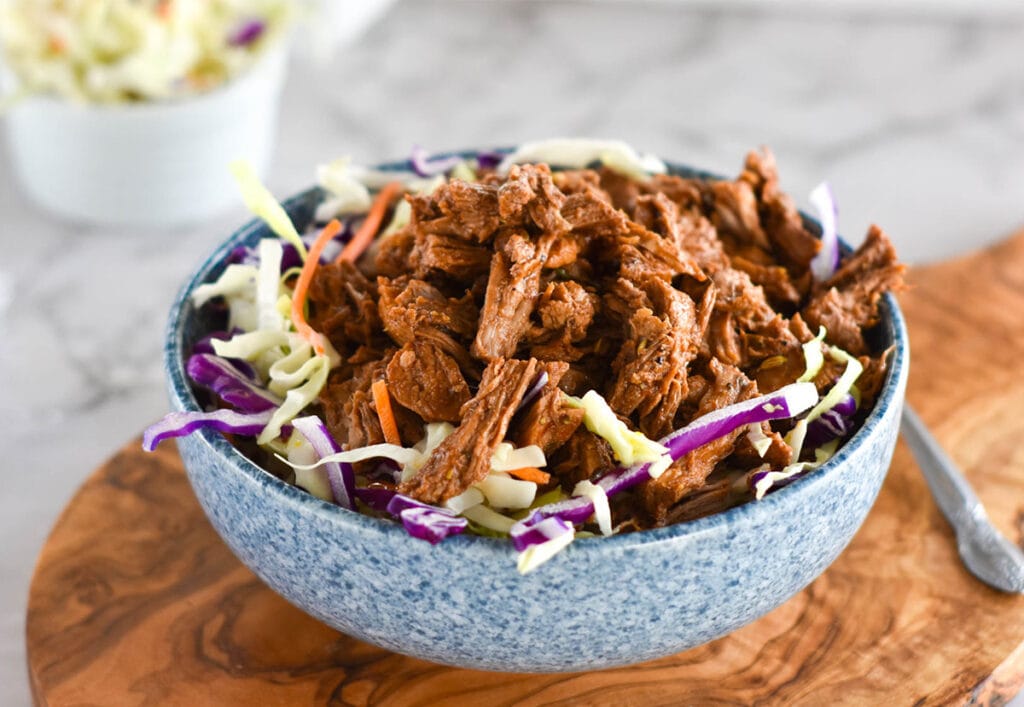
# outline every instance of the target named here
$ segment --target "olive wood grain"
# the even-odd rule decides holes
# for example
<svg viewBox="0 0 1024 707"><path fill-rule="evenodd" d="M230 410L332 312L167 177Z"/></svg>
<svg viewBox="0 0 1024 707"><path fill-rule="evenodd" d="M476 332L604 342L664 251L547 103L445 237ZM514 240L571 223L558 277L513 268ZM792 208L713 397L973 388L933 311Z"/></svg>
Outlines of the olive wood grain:
<svg viewBox="0 0 1024 707"><path fill-rule="evenodd" d="M1001 594L977 582L959 563L951 531L936 508L906 448L901 443L877 503L851 545L825 574L776 611L720 640L668 658L621 669L567 675L519 675L478 672L439 666L385 651L329 629L277 597L235 559L208 524L192 494L172 445L146 455L135 440L91 476L59 519L39 559L31 590L27 621L29 673L38 704L205 705L384 704L388 705L685 704L1000 704L1024 687L1024 597ZM1024 233L990 251L910 273L911 290L902 296L911 334L913 361L908 397L968 476L998 527L1018 543L1024 530L1024 250Z"/></svg>

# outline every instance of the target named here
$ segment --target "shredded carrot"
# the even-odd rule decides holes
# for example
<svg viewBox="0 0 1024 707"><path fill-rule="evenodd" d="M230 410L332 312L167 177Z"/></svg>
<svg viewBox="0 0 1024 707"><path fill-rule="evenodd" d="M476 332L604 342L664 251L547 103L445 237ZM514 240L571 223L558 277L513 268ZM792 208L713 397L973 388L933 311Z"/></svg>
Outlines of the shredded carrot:
<svg viewBox="0 0 1024 707"><path fill-rule="evenodd" d="M371 391L386 443L402 446L401 440L393 412L389 393L385 381L378 379L371 385Z"/></svg>
<svg viewBox="0 0 1024 707"><path fill-rule="evenodd" d="M291 318L297 332L312 345L317 355L323 355L325 350L322 335L315 331L307 322L305 316L305 306L309 285L318 266L321 253L326 244L341 232L342 226L338 220L332 220L323 229L310 249L294 287L291 310Z"/></svg>
<svg viewBox="0 0 1024 707"><path fill-rule="evenodd" d="M389 182L379 192L375 198L362 224L349 242L337 257L334 262L348 261L355 262L364 251L369 247L381 225L383 218L392 199L403 188L399 182Z"/></svg>
<svg viewBox="0 0 1024 707"><path fill-rule="evenodd" d="M172 11L173 0L164 0L157 5L156 11L160 19L166 21L170 19Z"/></svg>
<svg viewBox="0 0 1024 707"><path fill-rule="evenodd" d="M510 470L507 473L522 480L534 482L542 486L547 484L550 480L550 474L535 467L525 467L520 469Z"/></svg>

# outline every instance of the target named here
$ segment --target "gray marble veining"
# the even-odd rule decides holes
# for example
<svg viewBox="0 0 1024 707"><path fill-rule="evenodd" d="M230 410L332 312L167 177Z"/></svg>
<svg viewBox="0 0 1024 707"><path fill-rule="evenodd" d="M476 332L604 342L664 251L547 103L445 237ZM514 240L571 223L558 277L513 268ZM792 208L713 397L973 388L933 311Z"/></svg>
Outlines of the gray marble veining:
<svg viewBox="0 0 1024 707"><path fill-rule="evenodd" d="M324 67L294 62L286 89L271 188L285 196L310 184L315 164L345 153L367 162L402 156L416 141L434 150L572 134L621 138L672 159L728 174L736 172L747 149L766 143L776 151L784 185L800 201L820 179L830 179L840 201L840 229L855 243L872 220L889 230L905 258L915 263L944 258L995 242L1024 224L1024 21L1016 17L977 19L946 13L932 19L830 10L807 15L791 7L773 12L658 3L404 2ZM159 353L165 316L178 285L207 252L245 217L241 208L194 229L145 232L80 227L54 221L25 203L12 174L5 144L0 152L0 416L9 451L0 498L0 534L8 541L0 558L0 704L27 704L23 639L25 597L34 559L59 511L88 473L166 409Z"/></svg>

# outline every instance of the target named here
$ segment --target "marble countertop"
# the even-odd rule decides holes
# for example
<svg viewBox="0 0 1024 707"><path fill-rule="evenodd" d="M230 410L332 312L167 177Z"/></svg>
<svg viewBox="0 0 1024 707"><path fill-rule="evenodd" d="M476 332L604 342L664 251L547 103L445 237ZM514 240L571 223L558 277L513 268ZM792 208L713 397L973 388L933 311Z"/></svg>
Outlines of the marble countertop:
<svg viewBox="0 0 1024 707"><path fill-rule="evenodd" d="M736 13L686 4L405 2L322 67L296 60L286 87L271 189L284 196L312 183L315 164L346 153L363 162L405 155L414 142L436 149L512 143L552 135L615 137L681 162L735 174L747 150L765 143L776 151L784 187L799 198L824 178L831 182L840 202L840 229L856 243L872 221L889 230L906 260L917 263L946 258L996 242L1024 224L1024 70L1020 61L1024 20L1004 17L854 15L837 6L809 17L794 11ZM0 673L0 704L28 703L23 640L25 603L34 560L59 512L88 473L166 410L159 350L166 312L180 281L246 215L240 207L199 227L171 231L97 228L57 222L28 204L18 189L6 145L0 147L0 421L9 449L0 498Z"/></svg>

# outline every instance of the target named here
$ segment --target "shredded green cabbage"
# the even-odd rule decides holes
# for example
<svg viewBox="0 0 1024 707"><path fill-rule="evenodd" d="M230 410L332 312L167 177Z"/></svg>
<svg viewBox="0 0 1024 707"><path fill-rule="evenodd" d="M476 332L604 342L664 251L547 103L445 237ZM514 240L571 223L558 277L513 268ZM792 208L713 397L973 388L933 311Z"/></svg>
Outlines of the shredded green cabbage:
<svg viewBox="0 0 1024 707"><path fill-rule="evenodd" d="M492 473L475 485L485 496L489 505L496 508L517 509L529 508L535 499L537 486L534 482L517 479L497 473Z"/></svg>
<svg viewBox="0 0 1024 707"><path fill-rule="evenodd" d="M748 427L747 438L759 456L764 457L771 445L772 441L771 437L765 434L762 429L762 423L751 423Z"/></svg>
<svg viewBox="0 0 1024 707"><path fill-rule="evenodd" d="M328 196L317 208L316 218L320 221L326 221L343 214L365 214L370 208L372 201L369 189L353 174L350 157L343 157L317 167L317 177L319 185L327 192Z"/></svg>
<svg viewBox="0 0 1024 707"><path fill-rule="evenodd" d="M406 481L413 478L440 443L456 429L449 423L445 422L426 423L424 428L425 432L423 438L412 448L419 453L419 457L403 466L401 480Z"/></svg>
<svg viewBox="0 0 1024 707"><path fill-rule="evenodd" d="M299 387L288 390L283 403L275 412L266 426L257 439L257 444L265 444L279 436L282 427L296 416L307 406L316 401L326 381L332 365L329 357L325 355L319 355L314 357L316 364L311 368L308 380Z"/></svg>
<svg viewBox="0 0 1024 707"><path fill-rule="evenodd" d="M846 362L846 367L843 373L830 390L808 414L805 419L809 423L839 403L846 394L850 392L855 382L863 370L863 366L858 359L839 348L830 345L829 350L830 357L839 362Z"/></svg>
<svg viewBox="0 0 1024 707"><path fill-rule="evenodd" d="M281 295L281 283L280 274L283 249L280 239L266 238L261 240L258 246L259 267L256 288L256 300L258 308L258 328L262 330L280 331L285 329L287 325L284 317L278 308L279 299Z"/></svg>
<svg viewBox="0 0 1024 707"><path fill-rule="evenodd" d="M288 462L294 466L295 474L295 484L305 489L318 498L329 502L333 502L333 495L327 475L326 469L322 467L305 468L315 463L320 457L305 437L299 430L295 428L285 447Z"/></svg>
<svg viewBox="0 0 1024 707"><path fill-rule="evenodd" d="M500 513L484 505L476 505L462 510L461 515L479 526L504 535L508 534L516 520Z"/></svg>
<svg viewBox="0 0 1024 707"><path fill-rule="evenodd" d="M819 332L817 336L803 345L802 348L806 363L806 368L804 373L798 378L796 382L810 382L818 375L824 363L823 344L826 335L826 331L825 327L819 327Z"/></svg>
<svg viewBox="0 0 1024 707"><path fill-rule="evenodd" d="M309 469L316 468L329 462L338 462L353 463L376 458L383 458L390 459L400 464L407 464L416 458L419 453L415 450L392 444L382 443L340 452L322 457L314 463L301 466L289 464L296 469ZM281 459L287 463L287 459Z"/></svg>
<svg viewBox="0 0 1024 707"><path fill-rule="evenodd" d="M624 422L617 417L604 398L594 390L590 390L581 398L566 395L564 399L569 406L584 409L584 423L587 429L606 440L612 448L613 454L620 463L626 466L652 461L651 477L656 479L655 466L664 466L656 473L660 474L671 463L668 448L650 439L640 432L631 430ZM664 464L667 459L669 464Z"/></svg>
<svg viewBox="0 0 1024 707"><path fill-rule="evenodd" d="M255 298L255 285L258 275L258 271L256 267L249 265L232 264L227 266L216 282L203 284L196 287L191 296L192 303L197 308L201 307L214 297L221 296L226 298L241 297Z"/></svg>
<svg viewBox="0 0 1024 707"><path fill-rule="evenodd" d="M791 464L796 463L799 459L808 428L808 419L801 419L796 422L794 426L786 435L784 441L791 447L790 460Z"/></svg>
<svg viewBox="0 0 1024 707"><path fill-rule="evenodd" d="M268 386L270 391L280 396L309 378L312 371L311 363L316 362L312 346L301 336L292 333L288 337L288 353L281 356L271 364L268 370L269 381Z"/></svg>
<svg viewBox="0 0 1024 707"><path fill-rule="evenodd" d="M214 351L218 355L230 358L240 358L248 361L252 361L269 348L289 345L290 338L288 333L277 331L266 331L258 330L238 333L229 340L213 340Z"/></svg>
<svg viewBox="0 0 1024 707"><path fill-rule="evenodd" d="M566 532L552 539L529 547L518 555L517 568L520 574L527 574L551 559L569 545L575 537L576 533L573 527Z"/></svg>
<svg viewBox="0 0 1024 707"><path fill-rule="evenodd" d="M311 346L298 333L258 329L254 331L237 334L228 341L213 340L212 345L216 354L230 358L238 358L250 361L265 378L269 379L268 389L285 399L257 439L258 444L267 444L279 435L282 427L318 397L334 364L330 355L315 355Z"/></svg>
<svg viewBox="0 0 1024 707"><path fill-rule="evenodd" d="M449 179L457 179L468 182L473 182L477 180L477 175L475 169L466 161L462 161L452 168L449 174Z"/></svg>
<svg viewBox="0 0 1024 707"><path fill-rule="evenodd" d="M572 168L584 168L594 162L599 162L621 174L645 181L651 174L667 172L667 167L663 161L652 155L639 153L631 146L621 141L578 138L567 139L553 139L524 143L504 159L498 168L498 172L507 172L512 164L545 162L553 166Z"/></svg>
<svg viewBox="0 0 1024 707"><path fill-rule="evenodd" d="M815 462L820 465L832 458L839 447L840 439L838 438L834 438L815 449Z"/></svg>
<svg viewBox="0 0 1024 707"><path fill-rule="evenodd" d="M482 492L475 487L471 487L457 496L450 498L445 503L445 507L458 514L462 514L465 510L484 503L485 498Z"/></svg>
<svg viewBox="0 0 1024 707"><path fill-rule="evenodd" d="M799 462L788 465L780 471L773 471L768 473L755 483L755 500L762 500L766 493L776 482L787 479L808 469L816 468L819 464L807 462Z"/></svg>
<svg viewBox="0 0 1024 707"><path fill-rule="evenodd" d="M499 444L492 455L491 462L491 469L495 471L511 471L528 467L540 468L546 466L546 458L540 447L534 445L518 448L509 443L504 442Z"/></svg>
<svg viewBox="0 0 1024 707"><path fill-rule="evenodd" d="M610 507L607 494L604 488L587 480L581 480L574 488L571 496L580 496L589 498L592 502L594 507L593 516L603 536L609 536L613 533Z"/></svg>
<svg viewBox="0 0 1024 707"><path fill-rule="evenodd" d="M382 240L405 227L410 223L411 217L411 206L409 202L403 199L396 204L391 221L381 233L378 239Z"/></svg>
<svg viewBox="0 0 1024 707"><path fill-rule="evenodd" d="M244 161L235 161L228 166L238 185L242 197L248 208L257 216L264 220L274 233L294 246L303 261L307 256L307 249L293 223L285 210L262 183L250 165Z"/></svg>

